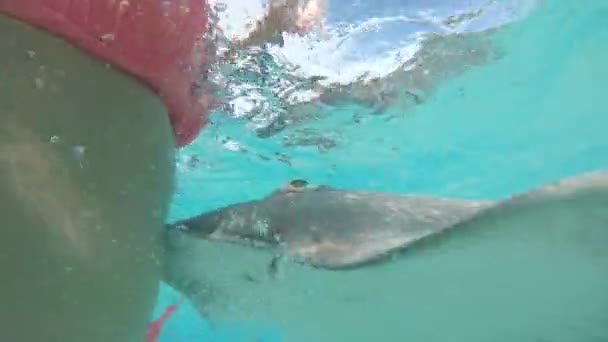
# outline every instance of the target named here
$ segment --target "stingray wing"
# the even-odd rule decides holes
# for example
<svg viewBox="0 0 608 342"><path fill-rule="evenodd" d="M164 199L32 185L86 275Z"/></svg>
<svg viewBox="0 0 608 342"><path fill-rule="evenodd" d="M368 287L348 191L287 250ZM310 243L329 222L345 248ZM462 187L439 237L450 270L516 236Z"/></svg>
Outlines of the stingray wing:
<svg viewBox="0 0 608 342"><path fill-rule="evenodd" d="M381 260L423 238L440 232L468 219L481 211L495 204L491 201L476 201L452 198L445 198L426 196L408 196L400 194L365 192L336 191L302 194L290 205L284 200L280 201L285 205L276 211L276 217L284 214L284 226L288 227L282 236L281 243L282 253L293 259L317 267L334 269L357 267L364 264Z"/></svg>
<svg viewBox="0 0 608 342"><path fill-rule="evenodd" d="M506 214L515 210L532 210L537 207L550 205L555 201L576 201L598 192L603 195L608 185L608 172L598 171L560 180L498 202L424 196L408 196L388 193L354 192L332 189L321 192L311 191L291 195L292 199L276 195L264 204L276 210L269 211L271 219L278 219L287 228L282 238L282 253L293 259L319 268L338 269L359 267L365 264L381 261L421 240L474 220L482 220Z"/></svg>

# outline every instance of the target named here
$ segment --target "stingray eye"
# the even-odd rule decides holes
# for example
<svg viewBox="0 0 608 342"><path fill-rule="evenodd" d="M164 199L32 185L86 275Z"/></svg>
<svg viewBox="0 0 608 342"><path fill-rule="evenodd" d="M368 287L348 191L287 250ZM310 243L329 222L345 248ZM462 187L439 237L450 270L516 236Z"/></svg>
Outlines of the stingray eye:
<svg viewBox="0 0 608 342"><path fill-rule="evenodd" d="M308 184L308 182L304 180L298 179L297 180L293 180L289 182L290 186L296 189L301 189L305 188Z"/></svg>

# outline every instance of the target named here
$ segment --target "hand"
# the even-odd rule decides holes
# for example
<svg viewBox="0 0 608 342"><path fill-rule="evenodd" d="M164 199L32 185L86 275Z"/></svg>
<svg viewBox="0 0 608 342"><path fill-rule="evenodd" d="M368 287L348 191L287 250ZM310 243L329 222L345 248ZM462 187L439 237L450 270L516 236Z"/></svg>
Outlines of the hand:
<svg viewBox="0 0 608 342"><path fill-rule="evenodd" d="M315 24L321 24L321 22L323 11L322 7L319 1L323 0L311 0L303 7L297 9L297 15L296 19L295 26L300 34L303 34L309 32Z"/></svg>

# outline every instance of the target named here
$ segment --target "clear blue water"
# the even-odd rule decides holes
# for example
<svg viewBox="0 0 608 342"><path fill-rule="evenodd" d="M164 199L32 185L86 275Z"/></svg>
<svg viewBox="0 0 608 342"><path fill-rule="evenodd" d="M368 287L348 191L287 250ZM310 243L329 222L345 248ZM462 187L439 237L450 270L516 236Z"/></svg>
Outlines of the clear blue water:
<svg viewBox="0 0 608 342"><path fill-rule="evenodd" d="M499 30L491 37L504 54L501 59L473 69L440 85L429 101L404 115L388 121L382 116L370 116L360 124L352 124L350 107L335 108L330 118L314 123L339 137L339 145L323 153L314 147L285 147L280 136L264 139L257 138L242 121L227 118L220 113L214 114L214 123L190 146L181 151L182 156L199 155L202 163L193 170L180 165L178 177L179 190L173 202L171 220L188 216L236 202L262 197L291 178L307 178L313 182L348 188L410 193L415 192L471 198L499 198L552 180L590 170L608 168L608 111L604 102L608 85L608 3L601 0L583 1L546 1L526 18ZM472 279L492 276L513 286L524 286L511 277L528 276L542 270L559 273L556 281L568 282L574 277L588 280L586 287L574 281L572 291L561 294L564 301L574 302L582 322L566 322L569 316L557 311L551 321L534 308L508 307L503 315L489 315L493 319L517 316L512 339L520 342L528 331L531 341L606 341L606 316L597 313L608 308L606 272L597 274L594 267L559 254L552 260L520 259L516 257L505 262L527 262L530 270L504 276L483 267L479 262L495 251L485 248L473 248L452 257L468 260L470 268L455 269L438 261L414 260L412 267L421 277L411 284L413 289L426 287L424 282L449 281L451 272L464 272ZM276 323L228 322L212 328L191 306L183 305L163 329L161 341L285 341L285 333ZM408 317L408 308L397 308L392 314L403 315L403 324L416 321L412 334L413 340L468 341L463 326L491 327L495 322L471 322L450 318L449 311L461 312L454 307L446 307L442 299L453 305L479 307L465 303L470 297L462 296L462 302L446 299L446 293L411 303L426 306L426 313L418 317ZM179 298L179 294L163 284L155 315ZM249 153L229 151L221 141L225 136L236 137ZM509 295L509 291L477 289L480 301ZM548 289L546 298L532 291L529 299L519 298L516 303L538 300L552 310L551 293ZM500 340L489 334L478 333L474 340ZM276 159L276 152L289 156L291 166ZM534 331L550 331L543 339L532 339ZM524 248L523 252L533 259L534 253ZM267 155L269 160L260 159L256 154ZM377 337L390 341L390 335Z"/></svg>

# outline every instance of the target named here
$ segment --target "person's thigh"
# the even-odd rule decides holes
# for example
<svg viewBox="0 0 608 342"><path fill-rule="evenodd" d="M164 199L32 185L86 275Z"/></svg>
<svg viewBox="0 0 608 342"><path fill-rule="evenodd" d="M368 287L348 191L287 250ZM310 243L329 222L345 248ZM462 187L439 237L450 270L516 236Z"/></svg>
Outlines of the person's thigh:
<svg viewBox="0 0 608 342"><path fill-rule="evenodd" d="M153 93L136 80L75 48L54 36L0 14L0 269L2 273L2 285L0 289L0 341L117 342L142 341L157 293L161 252L157 246L158 235L162 228L173 188L174 166L174 140L165 108Z"/></svg>

